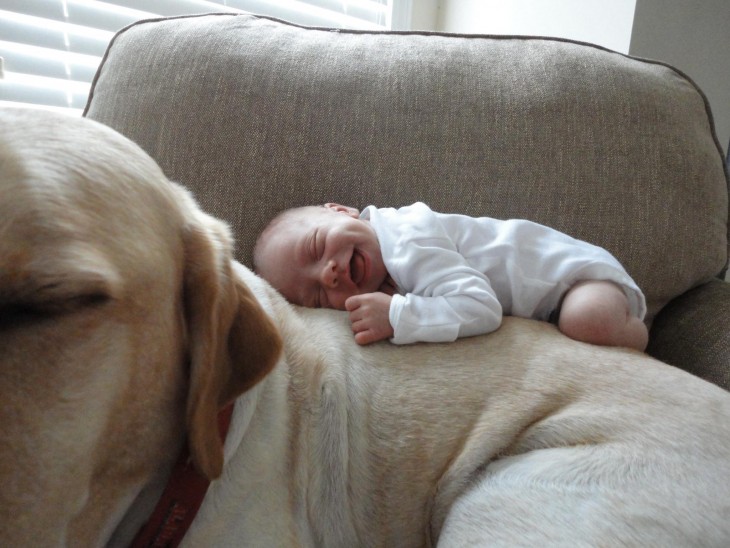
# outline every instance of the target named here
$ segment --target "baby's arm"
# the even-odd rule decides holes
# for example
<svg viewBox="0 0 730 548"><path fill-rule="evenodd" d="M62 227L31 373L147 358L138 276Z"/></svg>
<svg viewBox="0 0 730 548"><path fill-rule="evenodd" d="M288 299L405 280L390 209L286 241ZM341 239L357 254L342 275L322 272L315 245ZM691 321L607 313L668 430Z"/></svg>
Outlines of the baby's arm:
<svg viewBox="0 0 730 548"><path fill-rule="evenodd" d="M501 322L501 308L496 299L490 300L475 299L466 295L454 295L450 297L420 297L410 294L405 297L399 296L401 306L408 302L398 315L412 317L404 322L409 328L401 327L400 339L395 341L395 330L390 319L393 296L380 292L352 296L346 300L345 306L350 315L350 319L356 342L365 345L382 340L390 339L397 344L402 344L420 341L439 342L453 341L458 337L470 336L492 331L498 328ZM427 318L435 321L432 325L427 321L415 321L419 319Z"/></svg>
<svg viewBox="0 0 730 548"><path fill-rule="evenodd" d="M350 315L350 319L356 342L361 345L365 345L393 337L394 331L389 320L389 313L392 296L382 292L377 292L353 296L347 299L345 306Z"/></svg>
<svg viewBox="0 0 730 548"><path fill-rule="evenodd" d="M410 293L404 296L398 294L396 303L394 299L396 285L389 275L377 292L353 296L346 301L345 307L349 314L356 342L362 345L388 339L397 344L405 344L419 341L438 342L452 341L457 338L491 332L499 327L502 317L502 308L486 277L469 266L463 258L454 251L432 246L426 252L427 259L418 270L430 274L431 282L428 286L428 296L420 296ZM446 253L450 258L442 262L438 259Z"/></svg>
<svg viewBox="0 0 730 548"><path fill-rule="evenodd" d="M474 284L470 291L424 296L410 294L394 296L391 305L390 317L394 330L394 335L391 340L394 344L407 344L415 342L450 342L462 337L467 337L494 331L500 326L502 319L502 307L488 287L478 291L479 283L474 279Z"/></svg>

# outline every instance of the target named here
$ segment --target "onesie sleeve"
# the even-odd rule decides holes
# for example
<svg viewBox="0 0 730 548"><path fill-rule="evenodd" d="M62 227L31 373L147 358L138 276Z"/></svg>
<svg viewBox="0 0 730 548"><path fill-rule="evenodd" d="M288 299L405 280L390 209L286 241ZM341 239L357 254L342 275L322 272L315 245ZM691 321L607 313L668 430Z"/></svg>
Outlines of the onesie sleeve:
<svg viewBox="0 0 730 548"><path fill-rule="evenodd" d="M461 338L495 331L501 325L502 308L486 276L472 267L458 251L455 244L434 214L423 203L399 209L397 237L384 243L390 248L388 269L398 285L406 294L393 296L389 312L390 322L394 330L393 343L402 344L417 342L449 342Z"/></svg>
<svg viewBox="0 0 730 548"><path fill-rule="evenodd" d="M394 335L390 342L397 344L407 344L417 342L451 342L459 338L483 334L496 330L501 324L502 315L500 306L496 299L478 299L474 295L460 294L424 297L411 294L393 296L390 308L390 322L394 329Z"/></svg>

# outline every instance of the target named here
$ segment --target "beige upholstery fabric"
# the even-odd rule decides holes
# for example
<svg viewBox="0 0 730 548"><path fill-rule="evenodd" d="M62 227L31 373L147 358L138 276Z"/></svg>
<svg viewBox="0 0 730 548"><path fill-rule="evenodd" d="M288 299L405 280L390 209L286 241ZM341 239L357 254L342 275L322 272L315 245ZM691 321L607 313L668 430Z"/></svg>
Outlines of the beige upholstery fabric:
<svg viewBox="0 0 730 548"><path fill-rule="evenodd" d="M675 299L659 313L654 323L648 352L653 356L730 390L730 284L720 280L713 280Z"/></svg>
<svg viewBox="0 0 730 548"><path fill-rule="evenodd" d="M210 213L230 221L238 237L238 258L249 265L255 236L276 211L295 205L335 201L354 206L398 206L421 200L438 210L503 218L522 217L544 223L609 249L621 260L646 293L651 317L670 299L721 272L728 258L728 195L722 155L711 128L705 100L692 83L672 68L631 58L596 47L550 39L449 36L440 34L356 32L309 29L248 15L210 15L141 22L121 32L113 42L97 76L86 115L107 124L135 140L155 158L169 176L187 185Z"/></svg>

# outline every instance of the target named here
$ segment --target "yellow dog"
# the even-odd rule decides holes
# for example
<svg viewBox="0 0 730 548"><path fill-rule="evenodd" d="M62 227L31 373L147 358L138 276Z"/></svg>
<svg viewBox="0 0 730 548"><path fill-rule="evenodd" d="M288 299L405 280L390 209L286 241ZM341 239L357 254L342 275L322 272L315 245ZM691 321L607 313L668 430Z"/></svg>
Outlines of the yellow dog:
<svg viewBox="0 0 730 548"><path fill-rule="evenodd" d="M509 318L496 333L444 345L355 345L346 317L340 312L294 308L244 267L232 261L227 227L202 213L184 190L167 180L154 162L135 144L89 120L25 111L0 112L0 486L0 546L127 546L151 517L182 446L187 445L196 468L212 481L182 544L190 546L611 546L730 546L730 393L634 351L601 348L572 341L547 324ZM218 410L236 402L224 447L216 423Z"/></svg>

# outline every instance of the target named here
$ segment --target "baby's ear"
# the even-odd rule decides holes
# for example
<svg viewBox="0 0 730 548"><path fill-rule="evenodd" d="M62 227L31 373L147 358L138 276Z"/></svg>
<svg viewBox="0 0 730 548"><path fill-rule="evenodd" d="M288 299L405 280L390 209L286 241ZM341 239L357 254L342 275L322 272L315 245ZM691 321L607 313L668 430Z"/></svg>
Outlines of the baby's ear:
<svg viewBox="0 0 730 548"><path fill-rule="evenodd" d="M351 217L357 219L359 218L360 213L358 209L350 207L335 203L325 203L324 207L337 212L346 214Z"/></svg>

